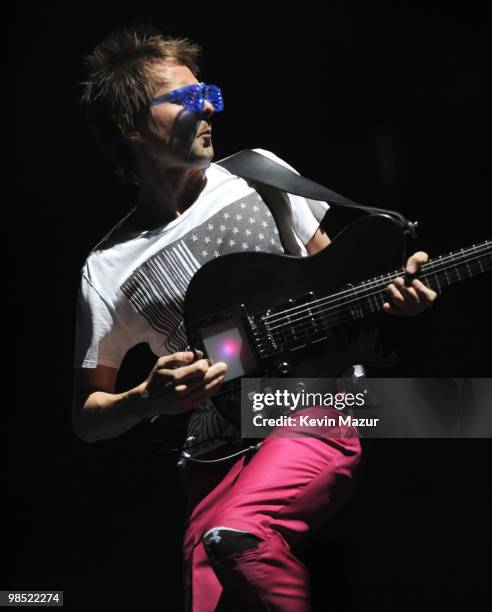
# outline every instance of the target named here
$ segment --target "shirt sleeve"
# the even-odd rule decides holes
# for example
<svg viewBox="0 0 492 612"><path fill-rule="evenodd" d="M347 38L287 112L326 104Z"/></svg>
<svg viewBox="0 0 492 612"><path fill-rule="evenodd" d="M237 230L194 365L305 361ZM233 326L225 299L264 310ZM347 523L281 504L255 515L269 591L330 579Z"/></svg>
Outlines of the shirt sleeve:
<svg viewBox="0 0 492 612"><path fill-rule="evenodd" d="M83 271L77 299L75 346L73 368L94 368L98 365L105 365L110 367L119 368L127 351L131 348L130 338L116 317L114 312L102 297Z"/></svg>
<svg viewBox="0 0 492 612"><path fill-rule="evenodd" d="M327 202L314 200L291 194L287 194L290 201L293 217L293 228L303 245L306 245L313 236L330 206ZM299 175L300 173L283 160L270 151L257 148L254 151L265 156L291 170Z"/></svg>

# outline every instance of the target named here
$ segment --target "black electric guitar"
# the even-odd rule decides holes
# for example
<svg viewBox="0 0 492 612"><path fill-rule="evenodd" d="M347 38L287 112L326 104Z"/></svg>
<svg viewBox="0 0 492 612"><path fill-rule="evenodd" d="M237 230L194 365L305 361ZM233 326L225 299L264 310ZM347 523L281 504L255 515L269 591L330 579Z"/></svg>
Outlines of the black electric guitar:
<svg viewBox="0 0 492 612"><path fill-rule="evenodd" d="M406 241L400 224L385 214L374 214L358 220L346 228L322 251L313 256L303 257L252 252L229 254L211 261L198 270L192 279L185 298L184 319L190 346L201 349L213 362L225 361L229 366L220 391L212 399L218 410L231 422L240 425L240 386L242 377L315 377L336 378L352 364L385 365L384 357L378 354L378 340L371 323L371 315L380 312L388 298L385 288L395 277L405 275ZM444 287L492 269L492 241L487 241L431 260L422 266L418 277L438 293Z"/></svg>

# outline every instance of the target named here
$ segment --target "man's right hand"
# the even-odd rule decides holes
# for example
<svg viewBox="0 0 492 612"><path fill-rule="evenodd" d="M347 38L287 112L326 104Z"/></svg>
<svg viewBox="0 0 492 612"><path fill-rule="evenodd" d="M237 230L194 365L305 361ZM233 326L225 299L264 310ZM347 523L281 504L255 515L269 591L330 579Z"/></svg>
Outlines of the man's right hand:
<svg viewBox="0 0 492 612"><path fill-rule="evenodd" d="M201 351L197 351L198 360L194 361L194 353L190 351L176 353L159 358L145 382L140 385L135 389L144 407L145 412L151 415L159 414L170 415L177 415L194 409L203 401L217 392L220 387L228 366L223 361L210 366Z"/></svg>

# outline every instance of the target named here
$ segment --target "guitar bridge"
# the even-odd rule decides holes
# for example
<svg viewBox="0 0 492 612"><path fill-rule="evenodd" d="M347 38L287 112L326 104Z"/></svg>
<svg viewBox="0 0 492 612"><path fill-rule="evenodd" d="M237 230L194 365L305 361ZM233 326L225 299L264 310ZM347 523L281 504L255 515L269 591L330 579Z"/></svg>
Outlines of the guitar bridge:
<svg viewBox="0 0 492 612"><path fill-rule="evenodd" d="M317 303L314 292L311 291L303 295L289 300L263 313L250 317L255 330L258 354L264 359L286 350L291 351L299 350L307 346L328 339L330 332L322 307Z"/></svg>

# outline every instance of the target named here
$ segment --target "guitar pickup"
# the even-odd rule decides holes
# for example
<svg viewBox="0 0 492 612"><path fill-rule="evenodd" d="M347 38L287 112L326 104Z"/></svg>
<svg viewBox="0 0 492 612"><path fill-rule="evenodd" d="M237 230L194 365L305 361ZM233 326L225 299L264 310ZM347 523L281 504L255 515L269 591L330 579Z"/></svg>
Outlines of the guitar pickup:
<svg viewBox="0 0 492 612"><path fill-rule="evenodd" d="M263 336L268 338L272 348L277 352L288 349L292 351L301 349L313 343L326 339L329 335L322 304L318 304L314 291L292 298L269 309L259 318L258 325L262 327L264 331Z"/></svg>

